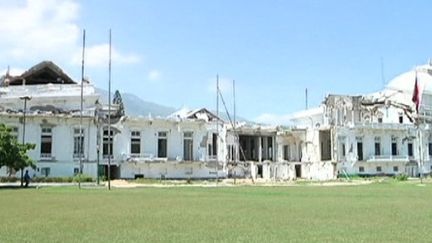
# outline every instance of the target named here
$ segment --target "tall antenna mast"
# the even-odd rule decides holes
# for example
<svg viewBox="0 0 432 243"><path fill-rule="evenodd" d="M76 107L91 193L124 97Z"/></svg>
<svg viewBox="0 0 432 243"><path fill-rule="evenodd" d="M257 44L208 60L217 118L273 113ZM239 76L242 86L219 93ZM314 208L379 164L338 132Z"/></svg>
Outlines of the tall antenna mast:
<svg viewBox="0 0 432 243"><path fill-rule="evenodd" d="M384 69L384 61L382 56L381 58L381 76L383 87L385 86L385 82Z"/></svg>
<svg viewBox="0 0 432 243"><path fill-rule="evenodd" d="M234 124L234 128L235 130L236 120L236 102L235 104L236 99L234 98L236 98L235 93L235 80L232 81L233 85L233 113L234 119L233 117Z"/></svg>
<svg viewBox="0 0 432 243"><path fill-rule="evenodd" d="M235 80L232 81L233 87L233 117L234 115L233 122L234 140L235 144L234 145L235 152L234 157L234 163L238 162L237 161L237 156L238 144L236 132L236 107L235 84Z"/></svg>
<svg viewBox="0 0 432 243"><path fill-rule="evenodd" d="M306 87L305 92L305 107L307 111L308 108L308 90Z"/></svg>
<svg viewBox="0 0 432 243"><path fill-rule="evenodd" d="M78 146L79 166L78 182L78 186L81 190L81 184L82 164L82 160L83 152L84 144L83 146L84 141L82 128L83 110L83 93L84 73L84 68L85 48L85 29L83 29L82 52L82 59L81 76L81 80L80 101L80 113L79 138Z"/></svg>
<svg viewBox="0 0 432 243"><path fill-rule="evenodd" d="M108 91L108 103L109 101L108 108L108 170L107 168L108 190L112 189L111 188L110 183L110 179L111 155L111 148L112 144L111 131L111 47L112 43L111 36L111 29L109 29L109 64Z"/></svg>
<svg viewBox="0 0 432 243"><path fill-rule="evenodd" d="M217 119L217 133L216 146L215 146L217 151L216 152L216 186L218 183L218 171L219 159L219 155L218 151L219 149L218 142L220 138L219 129L219 76L217 73L216 80L216 101Z"/></svg>
<svg viewBox="0 0 432 243"><path fill-rule="evenodd" d="M216 78L216 108L217 116L219 116L219 76L217 73ZM217 124L219 124L219 120L217 120ZM219 130L218 126L217 129L218 130Z"/></svg>

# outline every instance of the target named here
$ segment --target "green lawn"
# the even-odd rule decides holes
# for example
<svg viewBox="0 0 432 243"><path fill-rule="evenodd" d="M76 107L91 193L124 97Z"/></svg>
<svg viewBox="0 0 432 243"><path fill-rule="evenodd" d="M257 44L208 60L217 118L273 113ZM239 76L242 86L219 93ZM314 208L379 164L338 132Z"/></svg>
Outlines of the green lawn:
<svg viewBox="0 0 432 243"><path fill-rule="evenodd" d="M99 189L79 189L70 187L33 189L0 189L0 242L221 242L385 242L432 242L432 183L422 187L412 183L384 183L371 185L324 187L316 186L270 187L199 188L195 187L166 188L116 189L110 191Z"/></svg>

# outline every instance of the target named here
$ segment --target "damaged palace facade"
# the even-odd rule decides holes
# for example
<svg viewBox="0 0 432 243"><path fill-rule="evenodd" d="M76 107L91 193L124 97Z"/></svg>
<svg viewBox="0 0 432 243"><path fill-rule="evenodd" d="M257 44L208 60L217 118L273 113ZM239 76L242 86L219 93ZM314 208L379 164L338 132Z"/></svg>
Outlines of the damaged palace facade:
<svg viewBox="0 0 432 243"><path fill-rule="evenodd" d="M52 62L44 61L18 76L5 75L0 82L0 122L10 127L18 140L36 144L36 148L28 153L36 162L37 168L31 171L30 175L54 177L76 175L80 170L80 160L82 172L88 176L107 175L109 159L111 178L220 178L233 177L272 180L289 180L299 178L323 180L333 179L342 174L376 175L405 173L411 176L431 172L432 136L428 123L432 101L432 92L426 88L432 81L431 66L427 65L398 76L381 92L362 96L328 95L321 106L293 114L291 126L266 126L242 122L233 123L221 119L205 108L190 111L185 109L180 110L167 117L133 117L119 113L119 106L114 105L109 115L107 105L100 102L101 98L92 84L84 79L83 85L83 106L81 123L81 84L74 81ZM419 83L424 87L419 116L414 111L414 104L411 100L416 72ZM0 176L17 173L2 167L0 171ZM108 116L112 124L108 130ZM413 121L420 121L415 126Z"/></svg>
<svg viewBox="0 0 432 243"><path fill-rule="evenodd" d="M33 176L72 176L80 172L80 155L82 163L82 172L87 175L96 177L98 170L100 175L107 175L109 158L111 178L159 177L176 178L211 178L217 176L216 161L222 161L223 151L217 145L225 134L223 130L217 131L217 124L222 124L213 114L204 109L188 112L176 113L167 118L150 118L117 116L118 105L112 107L111 121L112 127L108 130L108 107L100 103L100 96L89 82L83 81L83 104L82 123L80 123L81 85L75 82L52 62L41 62L19 76L4 75L0 89L0 121L10 127L18 140L36 144L36 148L28 153L37 162L35 171L29 168ZM7 175L10 171L3 167L0 171L1 175ZM24 101L27 108L24 113ZM25 126L25 138L22 134ZM223 176L220 167L218 172Z"/></svg>

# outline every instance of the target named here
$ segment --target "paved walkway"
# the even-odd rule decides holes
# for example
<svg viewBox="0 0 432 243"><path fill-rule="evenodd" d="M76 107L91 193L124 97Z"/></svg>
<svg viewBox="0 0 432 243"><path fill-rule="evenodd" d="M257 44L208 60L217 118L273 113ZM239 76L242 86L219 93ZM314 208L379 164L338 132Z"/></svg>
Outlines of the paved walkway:
<svg viewBox="0 0 432 243"><path fill-rule="evenodd" d="M78 183L73 182L71 183L58 183L54 182L46 183L33 182L35 183L30 183L28 188L32 188L49 187L57 187L70 186L74 186L78 187ZM0 183L0 188L21 188L21 186L20 182L11 182L7 183ZM81 183L81 186L86 187L97 187L96 183L92 182L85 182ZM104 187L104 185L102 182L99 187Z"/></svg>
<svg viewBox="0 0 432 243"><path fill-rule="evenodd" d="M215 181L193 181L189 184L183 180L170 180L152 183L136 183L135 181L123 180L111 180L111 188L132 188L155 187L222 187L245 186L318 186L353 186L369 184L376 182L380 182L380 180L360 180L344 181L346 180L338 181L298 181L276 182L267 182L258 180L254 182L246 179L238 179L234 185L234 179L225 179L216 184ZM47 183L33 182L35 183L30 183L29 188L54 187L78 187L78 183L74 182L70 183L59 183L53 182ZM81 187L88 189L97 189L106 188L108 185L105 180L98 185L94 182L85 182L81 183ZM13 188L20 189L20 182L19 182L7 183L0 183L0 189L5 188ZM418 183L421 181L417 179L408 181L412 183ZM431 183L430 179L428 182Z"/></svg>

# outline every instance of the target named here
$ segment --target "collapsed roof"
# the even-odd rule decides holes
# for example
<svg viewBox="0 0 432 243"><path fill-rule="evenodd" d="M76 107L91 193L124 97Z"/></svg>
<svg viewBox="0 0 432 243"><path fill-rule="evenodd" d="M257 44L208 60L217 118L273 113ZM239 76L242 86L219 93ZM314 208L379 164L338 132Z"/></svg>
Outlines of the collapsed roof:
<svg viewBox="0 0 432 243"><path fill-rule="evenodd" d="M76 84L63 70L51 61L43 61L18 76L13 76L9 75L9 72L1 78L0 82L0 86L28 85L32 85L47 84L49 83L54 84Z"/></svg>
<svg viewBox="0 0 432 243"><path fill-rule="evenodd" d="M192 110L192 111L186 108L183 108L179 110L168 116L169 119L188 120L203 120L207 122L210 121L223 120L205 108L195 109L197 110Z"/></svg>

